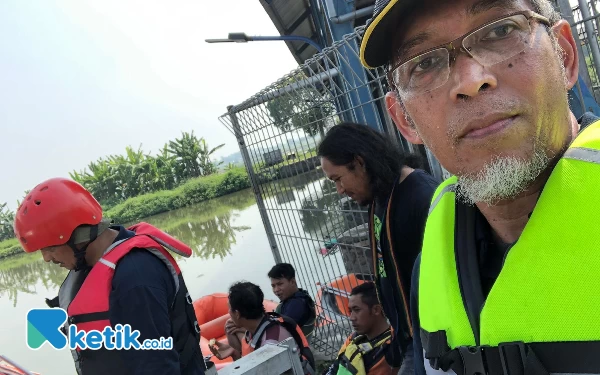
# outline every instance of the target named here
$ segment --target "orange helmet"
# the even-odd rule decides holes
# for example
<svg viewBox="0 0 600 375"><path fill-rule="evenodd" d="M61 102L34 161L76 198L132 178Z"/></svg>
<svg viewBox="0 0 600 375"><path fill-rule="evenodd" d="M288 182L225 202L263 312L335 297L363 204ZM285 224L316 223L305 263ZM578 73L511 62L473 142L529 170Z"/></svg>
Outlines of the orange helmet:
<svg viewBox="0 0 600 375"><path fill-rule="evenodd" d="M52 178L37 185L25 198L17 210L14 223L14 232L25 252L33 252L51 246L56 246L66 244L77 227L83 225L98 225L102 219L102 209L99 203L85 188L75 181L64 178Z"/></svg>

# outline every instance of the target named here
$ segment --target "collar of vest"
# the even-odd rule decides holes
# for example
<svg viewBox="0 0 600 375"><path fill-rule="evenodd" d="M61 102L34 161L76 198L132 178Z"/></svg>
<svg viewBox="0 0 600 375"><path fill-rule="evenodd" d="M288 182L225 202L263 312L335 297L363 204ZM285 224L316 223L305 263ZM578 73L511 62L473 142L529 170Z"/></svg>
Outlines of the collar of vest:
<svg viewBox="0 0 600 375"><path fill-rule="evenodd" d="M355 333L352 334L350 345L356 345L362 353L367 353L383 345L391 340L392 336L391 328L386 330L386 331L374 338L370 340L368 338L366 335L358 335Z"/></svg>
<svg viewBox="0 0 600 375"><path fill-rule="evenodd" d="M148 237L160 244L164 248L181 256L188 258L192 255L192 250L189 246L161 230L148 223L142 222L139 223L127 228L129 230L135 233L134 237L143 235ZM105 254L109 251L108 249Z"/></svg>

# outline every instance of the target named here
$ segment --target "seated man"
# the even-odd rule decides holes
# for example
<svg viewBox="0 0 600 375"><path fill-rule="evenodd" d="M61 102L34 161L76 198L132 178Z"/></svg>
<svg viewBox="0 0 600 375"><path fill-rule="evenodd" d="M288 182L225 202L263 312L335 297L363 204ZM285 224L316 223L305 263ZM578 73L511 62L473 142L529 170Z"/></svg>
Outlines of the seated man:
<svg viewBox="0 0 600 375"><path fill-rule="evenodd" d="M315 365L313 356L305 337L298 325L290 318L274 313L266 313L263 305L264 295L259 286L248 282L240 282L231 286L229 292L229 313L231 317L225 325L228 343L216 341L210 348L211 352L220 360L230 356L236 360L252 352L265 344L277 344L291 337L295 340L305 374L314 374Z"/></svg>
<svg viewBox="0 0 600 375"><path fill-rule="evenodd" d="M274 294L281 300L275 311L280 314L284 315L294 320L301 328L306 337L309 338L314 330L316 317L315 304L307 292L299 288L296 282L295 275L295 271L292 265L287 263L279 263L272 268L268 274Z"/></svg>
<svg viewBox="0 0 600 375"><path fill-rule="evenodd" d="M377 297L374 283L368 282L355 287L352 291L349 299L350 319L355 332L350 335L340 350L338 356L326 373L326 375L343 375L347 374L366 375L393 375L398 374L402 359L399 348L391 341L391 328L387 321Z"/></svg>

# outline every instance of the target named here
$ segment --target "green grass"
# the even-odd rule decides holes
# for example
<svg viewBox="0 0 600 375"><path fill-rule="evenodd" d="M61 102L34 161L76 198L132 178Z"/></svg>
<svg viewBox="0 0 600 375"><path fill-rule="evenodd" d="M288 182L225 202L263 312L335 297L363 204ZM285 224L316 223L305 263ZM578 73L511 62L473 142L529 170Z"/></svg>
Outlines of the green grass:
<svg viewBox="0 0 600 375"><path fill-rule="evenodd" d="M127 223L164 212L173 210L232 193L250 187L250 182L245 168L238 167L224 173L201 177L191 180L173 190L161 191L131 198L124 202L119 204L105 212L104 216L113 220L117 223Z"/></svg>
<svg viewBox="0 0 600 375"><path fill-rule="evenodd" d="M25 253L19 246L18 252L14 254L0 259L0 271L6 270L22 266L23 265L42 260L41 252ZM0 241L0 247L2 244Z"/></svg>
<svg viewBox="0 0 600 375"><path fill-rule="evenodd" d="M14 255L19 254L24 252L21 247L20 244L16 238L15 239L11 239L3 241L0 242L0 259L3 259Z"/></svg>

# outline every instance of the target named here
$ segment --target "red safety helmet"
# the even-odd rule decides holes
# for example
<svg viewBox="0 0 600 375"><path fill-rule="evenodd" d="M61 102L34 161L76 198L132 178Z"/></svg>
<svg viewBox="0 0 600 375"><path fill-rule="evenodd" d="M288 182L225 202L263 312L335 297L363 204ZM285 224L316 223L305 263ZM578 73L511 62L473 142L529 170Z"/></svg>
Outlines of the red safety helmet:
<svg viewBox="0 0 600 375"><path fill-rule="evenodd" d="M17 210L14 225L14 232L25 252L33 252L51 246L57 246L67 243L75 229L82 225L97 225L102 220L102 208L96 199L80 184L72 180L64 178L52 178L37 185L25 198Z"/></svg>

